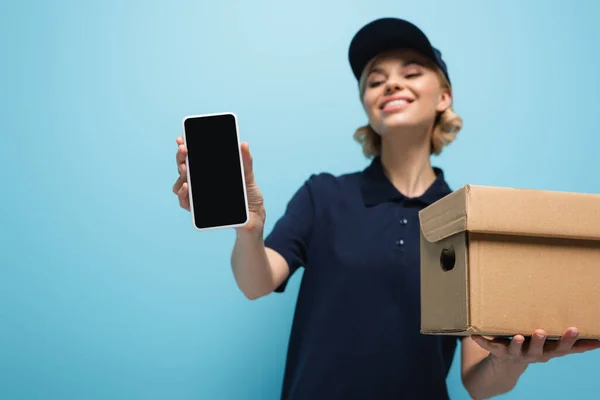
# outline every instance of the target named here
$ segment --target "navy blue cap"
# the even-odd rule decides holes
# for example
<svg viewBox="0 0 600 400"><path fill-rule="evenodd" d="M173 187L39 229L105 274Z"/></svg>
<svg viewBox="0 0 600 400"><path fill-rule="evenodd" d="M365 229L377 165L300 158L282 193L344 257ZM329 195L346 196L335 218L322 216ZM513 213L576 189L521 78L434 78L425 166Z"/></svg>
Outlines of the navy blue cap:
<svg viewBox="0 0 600 400"><path fill-rule="evenodd" d="M448 70L439 50L432 46L429 40L422 30L415 25L405 20L396 18L382 18L373 21L362 27L355 35L350 44L348 56L353 73L358 81L364 68L370 60L378 54L385 51L403 48L410 48L418 52L432 60L443 72L450 83Z"/></svg>

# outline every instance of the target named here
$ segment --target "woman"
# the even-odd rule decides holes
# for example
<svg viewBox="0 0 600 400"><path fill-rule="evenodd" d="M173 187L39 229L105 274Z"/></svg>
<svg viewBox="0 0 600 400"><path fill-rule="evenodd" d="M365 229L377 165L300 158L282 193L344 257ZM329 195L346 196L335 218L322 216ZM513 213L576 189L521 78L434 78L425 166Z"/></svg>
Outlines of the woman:
<svg viewBox="0 0 600 400"><path fill-rule="evenodd" d="M349 52L350 65L359 85L359 94L369 122L354 134L372 163L363 171L336 176L326 173L312 175L297 192L267 238L262 240L266 215L262 197L253 175L251 155L247 143L242 144L251 217L248 225L238 229L232 256L232 268L240 289L250 299L285 290L287 280L300 266L305 268L292 328L282 393L283 399L389 399L412 398L435 399L447 398L446 378L459 340L455 337L420 335L418 211L451 192L440 169L431 166L430 157L452 141L463 123L452 110L452 94L449 75L441 55L418 28L406 21L386 17L367 24L353 38ZM490 397L510 390L529 363L543 361L560 354L585 350L584 342L575 343L577 330L572 327L560 341L545 344L543 330L524 346L524 336L518 335L509 343L477 337L462 339L462 376L465 387L473 398ZM183 140L178 137L177 161L181 174L173 188L183 208L189 209Z"/></svg>

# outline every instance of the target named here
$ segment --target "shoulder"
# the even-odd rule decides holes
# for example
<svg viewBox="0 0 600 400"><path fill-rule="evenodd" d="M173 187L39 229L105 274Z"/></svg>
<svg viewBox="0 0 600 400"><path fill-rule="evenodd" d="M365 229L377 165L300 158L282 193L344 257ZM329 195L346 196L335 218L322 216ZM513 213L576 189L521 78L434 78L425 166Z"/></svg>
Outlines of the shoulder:
<svg viewBox="0 0 600 400"><path fill-rule="evenodd" d="M348 201L352 201L360 195L360 190L361 172L353 172L337 174L326 172L317 172L308 176L297 193L301 198L304 204L308 203L315 213L321 217L335 209L340 207Z"/></svg>
<svg viewBox="0 0 600 400"><path fill-rule="evenodd" d="M356 172L351 172L339 174L334 174L330 172L320 172L311 174L306 180L305 184L314 196L318 196L339 194L349 190L352 190L358 187L361 179L361 171L354 171Z"/></svg>

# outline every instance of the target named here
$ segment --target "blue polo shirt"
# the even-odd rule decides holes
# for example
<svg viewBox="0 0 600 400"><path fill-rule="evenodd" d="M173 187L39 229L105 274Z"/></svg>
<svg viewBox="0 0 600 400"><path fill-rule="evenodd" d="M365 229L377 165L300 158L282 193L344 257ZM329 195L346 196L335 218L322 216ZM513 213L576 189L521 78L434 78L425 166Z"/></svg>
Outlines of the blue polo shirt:
<svg viewBox="0 0 600 400"><path fill-rule="evenodd" d="M292 274L300 267L304 269L291 332L281 398L286 400L349 399L389 400L408 399L448 399L446 380L458 342L456 337L424 335L420 334L420 264L418 211L451 192L441 169L435 168L436 180L424 194L417 198L406 198L387 179L378 156L364 171L337 176L327 173L313 174L292 197L283 216L278 220L265 240L266 246L276 250L287 260ZM288 281L275 290L283 293Z"/></svg>

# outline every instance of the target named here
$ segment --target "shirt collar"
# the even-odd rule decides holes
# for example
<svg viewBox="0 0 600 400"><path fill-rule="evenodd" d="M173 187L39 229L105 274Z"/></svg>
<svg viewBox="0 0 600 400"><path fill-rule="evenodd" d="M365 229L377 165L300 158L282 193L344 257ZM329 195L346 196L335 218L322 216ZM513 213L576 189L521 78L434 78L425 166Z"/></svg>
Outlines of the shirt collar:
<svg viewBox="0 0 600 400"><path fill-rule="evenodd" d="M361 178L361 191L365 204L369 206L376 205L385 202L397 202L408 199L408 198L398 191L389 180L385 173L379 156L374 158L369 166L363 170ZM424 194L416 198L411 198L410 200L424 203L424 205L429 205L452 192L445 180L443 170L434 166L436 179Z"/></svg>

